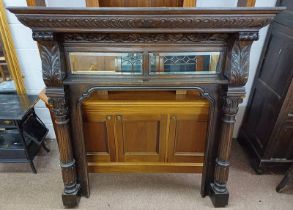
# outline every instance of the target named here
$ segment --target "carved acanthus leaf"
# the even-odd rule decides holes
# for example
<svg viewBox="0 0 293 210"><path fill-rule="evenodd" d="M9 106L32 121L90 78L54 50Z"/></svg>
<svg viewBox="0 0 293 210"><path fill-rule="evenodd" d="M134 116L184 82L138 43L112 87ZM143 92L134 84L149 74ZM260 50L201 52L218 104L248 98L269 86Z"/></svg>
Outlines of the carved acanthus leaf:
<svg viewBox="0 0 293 210"><path fill-rule="evenodd" d="M53 112L55 116L55 117L60 118L67 118L68 114L68 107L66 101L67 100L63 97L49 97L49 98L48 102L51 107L51 109Z"/></svg>
<svg viewBox="0 0 293 210"><path fill-rule="evenodd" d="M239 108L238 107L240 103L242 103L243 100L242 97L236 96L225 96L224 99L224 103L223 110L224 114L232 116L235 116L237 113Z"/></svg>
<svg viewBox="0 0 293 210"><path fill-rule="evenodd" d="M230 78L229 78L231 86L244 86L246 83L248 78L249 72L249 68L250 50L252 42L253 41L235 41L234 45L232 49L231 55L232 56L227 58L229 63L230 68Z"/></svg>
<svg viewBox="0 0 293 210"><path fill-rule="evenodd" d="M39 45L40 54L42 62L42 65L43 79L46 85L52 87L57 86L61 86L62 82L65 77L65 72L62 70L60 56L59 47L57 42L40 42Z"/></svg>

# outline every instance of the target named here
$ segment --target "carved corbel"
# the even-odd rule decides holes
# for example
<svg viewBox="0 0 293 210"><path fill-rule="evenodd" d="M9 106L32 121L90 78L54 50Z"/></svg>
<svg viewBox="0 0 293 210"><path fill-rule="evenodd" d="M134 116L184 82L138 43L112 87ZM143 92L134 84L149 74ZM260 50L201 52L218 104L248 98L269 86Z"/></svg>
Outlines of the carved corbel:
<svg viewBox="0 0 293 210"><path fill-rule="evenodd" d="M235 37L233 37L229 44L228 49L226 60L225 71L225 76L228 78L230 86L244 86L246 83L248 78L249 72L250 52L251 46L253 42L254 41L258 40L259 37L258 32L240 32L235 39Z"/></svg>
<svg viewBox="0 0 293 210"><path fill-rule="evenodd" d="M42 71L44 83L45 83L47 87L62 87L64 83L62 83L65 78L66 74L62 59L61 58L62 54L62 50L56 39L55 33L51 32L33 32L33 39L38 42L38 46L42 63Z"/></svg>

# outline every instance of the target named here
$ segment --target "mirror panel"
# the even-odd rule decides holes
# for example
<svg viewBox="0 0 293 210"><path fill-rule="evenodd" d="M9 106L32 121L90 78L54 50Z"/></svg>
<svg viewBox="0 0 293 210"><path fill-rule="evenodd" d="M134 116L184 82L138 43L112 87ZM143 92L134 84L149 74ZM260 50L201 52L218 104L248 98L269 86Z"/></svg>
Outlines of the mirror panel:
<svg viewBox="0 0 293 210"><path fill-rule="evenodd" d="M151 74L215 74L217 71L217 67L220 62L220 52L155 52L149 53L149 57L151 72Z"/></svg>
<svg viewBox="0 0 293 210"><path fill-rule="evenodd" d="M93 52L95 53L87 52L70 52L69 55L71 70L73 74L142 74L143 68L143 53L138 52L132 53L111 53Z"/></svg>

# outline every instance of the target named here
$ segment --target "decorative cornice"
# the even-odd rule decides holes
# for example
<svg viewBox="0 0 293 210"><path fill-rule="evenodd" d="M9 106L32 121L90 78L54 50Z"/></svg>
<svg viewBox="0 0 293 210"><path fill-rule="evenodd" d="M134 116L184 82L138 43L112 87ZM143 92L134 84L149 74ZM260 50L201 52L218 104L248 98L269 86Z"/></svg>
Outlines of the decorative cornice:
<svg viewBox="0 0 293 210"><path fill-rule="evenodd" d="M258 30L260 28L268 24L272 21L273 17L272 15L242 15L244 16L236 15L176 15L172 16L168 15L139 15L135 16L131 15L121 16L97 16L71 15L61 16L57 15L18 15L18 19L25 25L35 30L47 30L47 29L64 32L65 30L75 32L83 31L102 32L113 31L122 32L132 31L147 32L170 32L171 29L173 32L185 30L187 32L201 32L206 30L213 32L221 32L226 31L233 32L242 31L239 29L243 29L247 30L251 28Z"/></svg>
<svg viewBox="0 0 293 210"><path fill-rule="evenodd" d="M228 34L223 34L201 33L164 33L166 34L160 33L136 34L132 33L122 34L95 33L65 33L63 37L65 42L90 42L113 43L168 43L172 42L179 43L189 43L209 41L225 41L229 37Z"/></svg>

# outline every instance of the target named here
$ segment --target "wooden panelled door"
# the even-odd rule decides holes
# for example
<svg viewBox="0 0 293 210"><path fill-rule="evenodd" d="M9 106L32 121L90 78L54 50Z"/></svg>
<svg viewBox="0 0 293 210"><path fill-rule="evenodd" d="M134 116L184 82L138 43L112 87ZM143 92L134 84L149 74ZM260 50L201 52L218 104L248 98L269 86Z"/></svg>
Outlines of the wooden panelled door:
<svg viewBox="0 0 293 210"><path fill-rule="evenodd" d="M134 115L120 115L116 116L116 131L119 156L118 160L125 162L159 162L157 161L164 162L165 157L166 139L166 130L167 116L158 114L138 114Z"/></svg>
<svg viewBox="0 0 293 210"><path fill-rule="evenodd" d="M201 115L195 115L177 114L171 116L170 121L169 137L168 146L168 162L188 162L192 163L199 162L203 162L204 153L206 137L207 129L207 121L206 117L202 117Z"/></svg>
<svg viewBox="0 0 293 210"><path fill-rule="evenodd" d="M117 161L115 137L114 136L114 130L115 118L110 115L105 115L93 113L88 113L85 115L84 126L84 133L86 141L85 142L85 146L87 153L89 163L90 162L106 162Z"/></svg>

